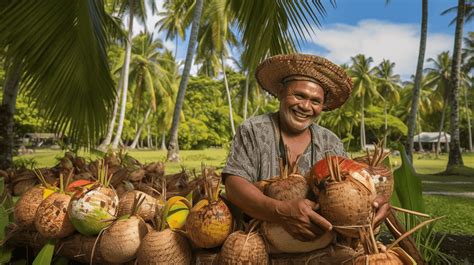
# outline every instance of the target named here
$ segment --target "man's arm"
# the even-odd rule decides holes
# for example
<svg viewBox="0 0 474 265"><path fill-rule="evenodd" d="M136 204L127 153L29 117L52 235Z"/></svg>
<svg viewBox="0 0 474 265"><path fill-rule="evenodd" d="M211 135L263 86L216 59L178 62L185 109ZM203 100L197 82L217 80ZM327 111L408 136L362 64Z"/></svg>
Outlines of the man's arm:
<svg viewBox="0 0 474 265"><path fill-rule="evenodd" d="M225 178L226 195L229 200L247 214L254 218L265 221L276 222L284 226L289 233L299 240L305 241L314 239L324 231L332 230L332 226L329 222L318 214L312 209L316 207L315 202L305 199L299 199L288 201L279 201L271 198L263 194L259 189L242 177L229 175Z"/></svg>

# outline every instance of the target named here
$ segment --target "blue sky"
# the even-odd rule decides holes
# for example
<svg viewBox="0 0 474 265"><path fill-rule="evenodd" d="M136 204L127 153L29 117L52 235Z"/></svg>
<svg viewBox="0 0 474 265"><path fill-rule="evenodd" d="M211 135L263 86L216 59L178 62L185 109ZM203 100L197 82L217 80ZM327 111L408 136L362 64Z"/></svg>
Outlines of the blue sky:
<svg viewBox="0 0 474 265"><path fill-rule="evenodd" d="M301 52L314 54L326 57L339 64L350 62L350 57L361 53L374 58L374 65L380 63L384 58L396 63L395 71L400 74L405 81L414 73L418 54L419 37L421 17L421 0L391 0L387 6L384 0L337 0L335 9L328 2L323 0L327 9L327 15L321 19L322 28L318 28L313 25L315 32L309 35L301 47ZM456 0L429 0L428 23L428 38L425 59L435 56L443 51L452 50L455 26L448 26L455 14L439 15L442 11L457 4ZM178 59L184 59L187 46L187 41L180 41L178 45ZM153 29L155 23L158 18L150 15L147 24L149 29ZM464 33L474 30L473 22L465 25ZM174 50L174 41L165 41L165 47ZM165 34L155 31L155 35L162 36ZM162 0L158 0L158 5L161 6ZM133 31L138 32L139 28Z"/></svg>

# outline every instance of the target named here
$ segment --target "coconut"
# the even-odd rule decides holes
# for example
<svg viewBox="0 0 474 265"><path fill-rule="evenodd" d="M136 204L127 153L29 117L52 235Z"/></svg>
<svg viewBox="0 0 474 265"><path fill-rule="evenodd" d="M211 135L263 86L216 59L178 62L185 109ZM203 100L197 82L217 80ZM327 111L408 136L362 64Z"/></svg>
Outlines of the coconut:
<svg viewBox="0 0 474 265"><path fill-rule="evenodd" d="M219 256L219 264L251 264L264 265L269 264L269 258L264 239L260 234L255 232L251 232L247 234L242 231L237 231L228 236L221 249Z"/></svg>
<svg viewBox="0 0 474 265"><path fill-rule="evenodd" d="M37 231L43 236L49 238L62 238L71 235L74 231L74 227L71 223L68 217L68 213L67 209L71 199L71 196L63 193L58 192L52 194L41 202L36 212L35 221L35 226Z"/></svg>
<svg viewBox="0 0 474 265"><path fill-rule="evenodd" d="M333 156L328 156L327 158L317 162L313 169L319 189L315 192L318 193L321 215L331 222L337 231L345 236L355 238L359 237L358 230L353 226L358 226L370 224L373 212L372 203L375 198L375 188L370 175L366 170L364 166L352 160L343 157Z"/></svg>
<svg viewBox="0 0 474 265"><path fill-rule="evenodd" d="M69 212L70 219L75 228L82 234L91 236L96 235L103 229L109 225L110 225L110 221L113 221L117 215L118 211L119 200L117 195L113 189L104 186L100 186L84 192L79 192L75 194L70 203Z"/></svg>
<svg viewBox="0 0 474 265"><path fill-rule="evenodd" d="M153 231L148 233L143 239L137 254L137 264L172 264L176 265L187 264L191 264L192 256L191 249L186 239L180 234L169 229L166 229L162 231Z"/></svg>
<svg viewBox="0 0 474 265"><path fill-rule="evenodd" d="M222 245L227 237L232 232L233 220L230 210L221 198L219 198L219 194L220 182L213 188L208 180L209 173L210 173L208 168L203 168L202 172L203 184L206 198L199 201L190 211L186 221L186 230L189 238L195 245L201 248L212 248Z"/></svg>
<svg viewBox="0 0 474 265"><path fill-rule="evenodd" d="M103 257L107 262L114 263L124 263L134 259L135 258L141 243L148 231L146 224L140 216L132 216L128 218L119 219L104 231L100 240L100 251Z"/></svg>
<svg viewBox="0 0 474 265"><path fill-rule="evenodd" d="M294 164L289 166L290 173L288 175L288 168L284 167L280 163L280 176L265 180L256 183L256 186L266 195L272 198L283 201L308 198L310 190L309 186L305 178L299 174L296 166L298 159ZM329 245L334 238L334 233L330 231L323 233L313 240L304 242L296 239L283 228L283 226L277 223L267 222L263 222L261 228L262 233L271 246L270 251L275 252L296 253L307 252L323 248Z"/></svg>
<svg viewBox="0 0 474 265"><path fill-rule="evenodd" d="M122 216L124 215L131 214L133 210L133 206L135 198L138 194L144 196L145 200L136 214L146 221L151 221L155 217L156 211L156 199L149 195L143 192L135 190L131 191L126 191L120 199L119 206L118 216Z"/></svg>
<svg viewBox="0 0 474 265"><path fill-rule="evenodd" d="M367 165L367 170L370 174L374 183L377 194L383 197L387 201L389 201L393 192L394 184L394 180L393 175L391 170L388 166L384 165L383 161L390 155L390 151L384 151L383 146L383 141L375 146L375 148L372 154L367 150L366 156L359 157L354 159L355 161L363 163Z"/></svg>
<svg viewBox="0 0 474 265"><path fill-rule="evenodd" d="M229 209L225 203L220 199L211 202L205 199L197 203L190 211L186 221L186 230L191 241L197 246L201 248L213 248L222 245L227 237L232 231L233 218Z"/></svg>
<svg viewBox="0 0 474 265"><path fill-rule="evenodd" d="M38 208L41 203L47 196L45 196L45 188L38 185L28 190L18 201L15 205L14 210L14 218L15 222L19 227L20 229L35 230L34 222L35 224L35 218L36 212ZM51 194L47 194L48 196Z"/></svg>
<svg viewBox="0 0 474 265"><path fill-rule="evenodd" d="M158 230L149 231L147 235L143 239L137 254L137 264L191 264L192 254L188 241L179 233L167 228L168 223L166 218L170 210L177 202L181 201L187 205L189 209L192 205L185 197L175 196L166 201L163 207L157 207L158 212L157 216L161 218L156 220L156 227ZM159 200L159 202L163 202L166 197L166 190L164 187Z"/></svg>
<svg viewBox="0 0 474 265"><path fill-rule="evenodd" d="M128 180L133 181L138 181L142 180L145 175L146 171L144 170L146 169L140 168L134 170L128 174Z"/></svg>

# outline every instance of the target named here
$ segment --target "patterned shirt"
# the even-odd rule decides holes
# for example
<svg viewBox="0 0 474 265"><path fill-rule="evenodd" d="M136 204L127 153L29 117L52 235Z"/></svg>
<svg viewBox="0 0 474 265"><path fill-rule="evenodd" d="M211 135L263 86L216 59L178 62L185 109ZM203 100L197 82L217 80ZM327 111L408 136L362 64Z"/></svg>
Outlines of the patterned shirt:
<svg viewBox="0 0 474 265"><path fill-rule="evenodd" d="M222 172L224 174L240 176L248 180L253 183L264 179L268 179L279 175L279 140L270 114L266 114L259 116L253 117L245 121L239 128L233 140L232 146L225 166ZM341 141L334 133L327 129L313 123L310 127L312 134L313 153L311 150L311 144L306 148L299 160L297 165L300 173L304 176L308 173L312 166L311 161L316 162L324 158L325 153L336 155L347 156ZM312 152L314 157L311 159Z"/></svg>

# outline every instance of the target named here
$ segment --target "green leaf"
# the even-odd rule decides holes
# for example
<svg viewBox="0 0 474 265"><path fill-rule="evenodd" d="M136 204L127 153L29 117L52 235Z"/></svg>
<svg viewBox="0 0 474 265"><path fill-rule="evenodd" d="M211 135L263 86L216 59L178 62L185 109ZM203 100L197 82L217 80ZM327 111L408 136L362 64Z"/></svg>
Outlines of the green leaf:
<svg viewBox="0 0 474 265"><path fill-rule="evenodd" d="M7 248L4 247L0 248L0 264L8 264L10 262L12 254L13 248Z"/></svg>
<svg viewBox="0 0 474 265"><path fill-rule="evenodd" d="M42 265L51 264L53 255L56 242L56 240L50 239L43 247L35 258L35 259L32 264L35 265Z"/></svg>
<svg viewBox="0 0 474 265"><path fill-rule="evenodd" d="M422 194L421 180L416 173L406 154L404 147L400 143L398 149L400 153L402 164L394 173L395 190L397 194L401 207L403 208L420 212L425 212Z"/></svg>
<svg viewBox="0 0 474 265"><path fill-rule="evenodd" d="M0 206L0 240L3 240L5 237L5 229L6 227L9 223L9 215L5 208L2 206Z"/></svg>

